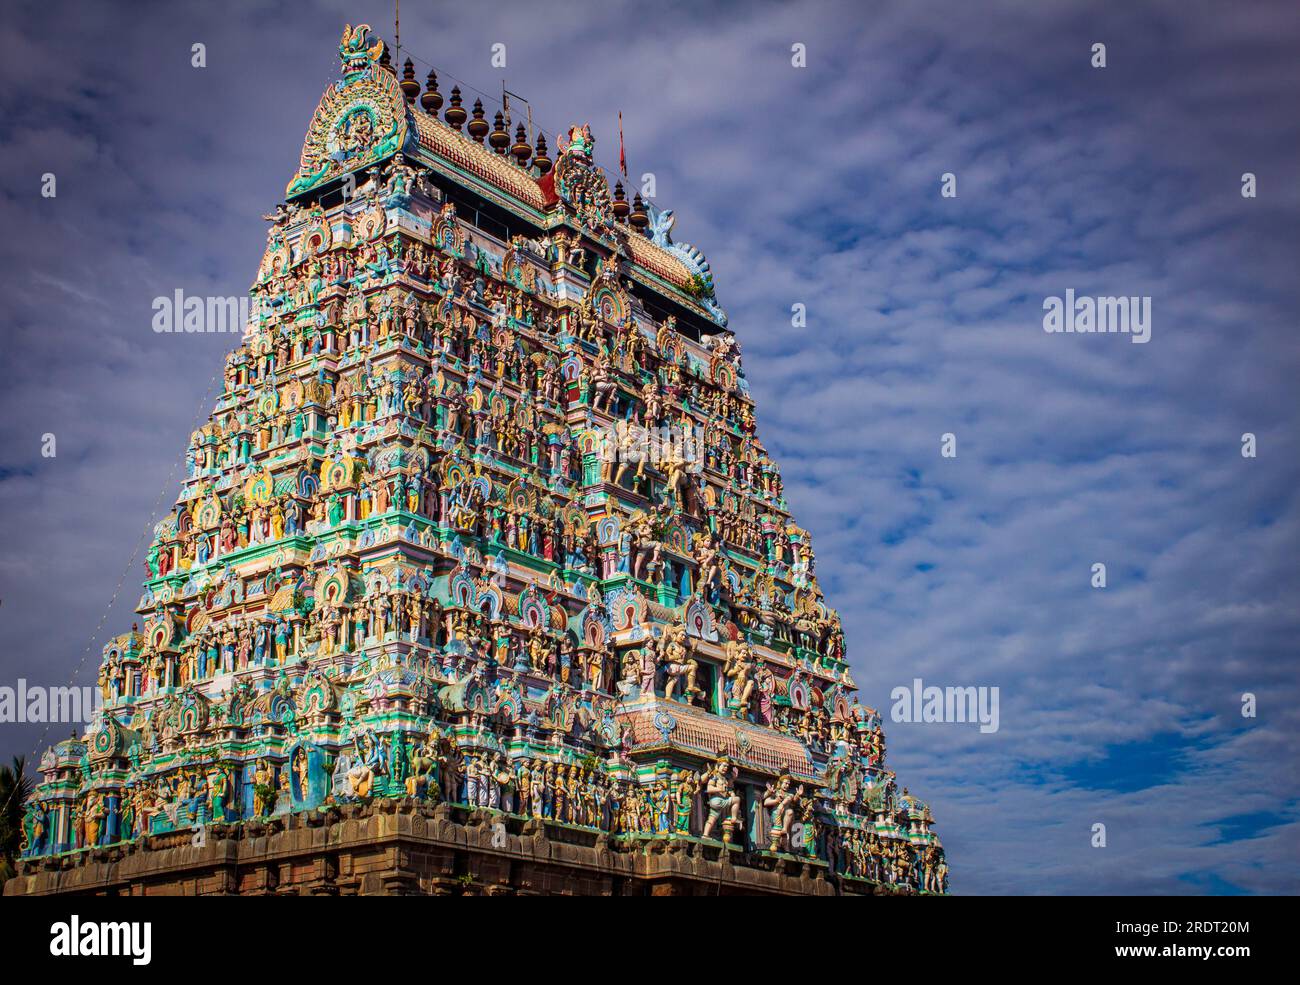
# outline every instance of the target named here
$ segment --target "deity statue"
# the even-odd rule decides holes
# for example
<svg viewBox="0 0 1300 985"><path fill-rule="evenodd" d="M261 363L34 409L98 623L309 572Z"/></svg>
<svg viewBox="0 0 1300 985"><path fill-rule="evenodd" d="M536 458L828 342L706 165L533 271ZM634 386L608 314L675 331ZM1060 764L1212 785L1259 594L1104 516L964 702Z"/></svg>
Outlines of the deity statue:
<svg viewBox="0 0 1300 985"><path fill-rule="evenodd" d="M799 799L803 796L804 790L803 784L793 789L793 781L788 773L782 773L775 784L767 783L761 804L767 809L770 828L770 838L768 848L770 852L795 851L790 839L791 831Z"/></svg>
<svg viewBox="0 0 1300 985"><path fill-rule="evenodd" d="M703 693L697 686L698 662L690 653L684 626L679 623L667 625L659 641L659 662L666 672L665 699L672 700L678 685L682 684L684 697L689 702L695 698L702 697Z"/></svg>
<svg viewBox="0 0 1300 985"><path fill-rule="evenodd" d="M704 785L709 812L702 831L702 838L710 838L719 822L722 826L722 839L725 844L731 844L735 833L741 826L741 799L734 789L734 781L738 772L729 757L721 756L705 774Z"/></svg>
<svg viewBox="0 0 1300 985"><path fill-rule="evenodd" d="M754 687L753 672L756 664L752 649L742 638L727 642L725 649L726 657L722 673L730 682L730 695L728 706L738 718L747 718L750 706L750 700Z"/></svg>
<svg viewBox="0 0 1300 985"><path fill-rule="evenodd" d="M273 770L265 759L259 759L252 775L254 794L253 812L255 816L262 817L267 816L271 811L277 797L276 789L273 785L274 777Z"/></svg>

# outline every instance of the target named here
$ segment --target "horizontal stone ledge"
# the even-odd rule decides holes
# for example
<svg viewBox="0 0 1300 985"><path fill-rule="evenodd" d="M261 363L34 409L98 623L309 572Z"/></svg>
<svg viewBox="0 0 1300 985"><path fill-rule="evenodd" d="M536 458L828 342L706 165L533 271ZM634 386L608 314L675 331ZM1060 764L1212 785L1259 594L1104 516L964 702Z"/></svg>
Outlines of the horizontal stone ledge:
<svg viewBox="0 0 1300 985"><path fill-rule="evenodd" d="M876 894L893 887L876 887L857 880L837 880L815 861L783 856L750 855L692 839L650 836L624 842L605 833L487 811L391 800L331 808L311 823L214 825L204 845L132 846L94 850L79 856L25 861L3 890L6 896L59 894L154 895L376 893L471 891L475 894L572 893L607 895L686 895L723 892L780 895ZM505 818L518 830L501 836L491 822Z"/></svg>

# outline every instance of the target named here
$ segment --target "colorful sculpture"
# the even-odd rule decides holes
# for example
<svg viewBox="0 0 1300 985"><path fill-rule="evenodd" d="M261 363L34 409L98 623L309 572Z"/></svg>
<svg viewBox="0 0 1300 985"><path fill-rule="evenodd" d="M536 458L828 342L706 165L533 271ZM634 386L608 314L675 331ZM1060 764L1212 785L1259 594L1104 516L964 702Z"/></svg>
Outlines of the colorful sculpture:
<svg viewBox="0 0 1300 985"><path fill-rule="evenodd" d="M443 122L408 102L364 24L342 36L342 79L322 96L285 202L272 215L248 333L227 361L224 388L209 419L192 435L179 499L154 531L137 629L109 642L99 676L106 708L84 739L64 740L46 753L23 825L27 863L209 824L248 824L379 800L493 814L548 826L599 830L617 852L650 840L687 841L750 866L790 857L864 890L945 893L948 867L925 804L896 794L878 714L856 700L839 618L822 597L808 535L788 515L779 472L761 444L739 354L699 251L671 243L672 213L654 209L652 238L630 219L594 162L591 129L571 127L555 169L480 144L457 101ZM509 236L455 204L486 182L510 217ZM341 180L356 184L350 198L333 194Z"/></svg>

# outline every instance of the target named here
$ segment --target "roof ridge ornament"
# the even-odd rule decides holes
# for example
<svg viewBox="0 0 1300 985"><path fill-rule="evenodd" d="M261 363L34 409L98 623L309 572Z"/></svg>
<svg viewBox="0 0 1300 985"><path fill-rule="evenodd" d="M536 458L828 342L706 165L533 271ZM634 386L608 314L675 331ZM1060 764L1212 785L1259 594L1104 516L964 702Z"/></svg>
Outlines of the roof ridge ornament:
<svg viewBox="0 0 1300 985"><path fill-rule="evenodd" d="M566 137L559 137L560 155L553 172L553 187L558 198L573 211L579 222L589 233L606 238L613 236L615 227L611 196L608 181L603 171L594 164L592 157L595 141L588 124L570 126Z"/></svg>
<svg viewBox="0 0 1300 985"><path fill-rule="evenodd" d="M562 135L557 141L562 155L571 155L580 158L586 163L591 164L594 151L595 139L588 124L570 126L566 137Z"/></svg>
<svg viewBox="0 0 1300 985"><path fill-rule="evenodd" d="M689 290L695 300L708 310L719 324L725 327L728 321L727 316L716 300L714 280L709 262L702 251L690 244L674 242L671 234L676 220L673 209L660 209L652 203L648 203L648 214L649 238L654 245L674 256L683 263L691 273L692 278Z"/></svg>
<svg viewBox="0 0 1300 985"><path fill-rule="evenodd" d="M344 83L356 80L351 76L358 76L379 60L385 46L381 38L370 44L370 24L358 24L354 29L350 24L345 26L339 46L339 53L343 71Z"/></svg>
<svg viewBox="0 0 1300 985"><path fill-rule="evenodd" d="M377 70L385 47L382 39L372 39L368 24L345 27L339 47L343 78L328 87L322 96L304 141L299 170L286 189L286 198L293 198L345 174L358 172L392 156L405 146L410 128L407 100L393 72Z"/></svg>

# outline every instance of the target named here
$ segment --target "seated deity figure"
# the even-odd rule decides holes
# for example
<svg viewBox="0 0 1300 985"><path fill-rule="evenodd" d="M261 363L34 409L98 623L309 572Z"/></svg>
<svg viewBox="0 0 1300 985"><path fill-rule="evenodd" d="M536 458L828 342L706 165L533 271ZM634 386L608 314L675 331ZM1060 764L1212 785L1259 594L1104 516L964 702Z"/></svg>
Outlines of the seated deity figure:
<svg viewBox="0 0 1300 985"><path fill-rule="evenodd" d="M619 665L619 681L628 687L635 686L640 675L641 659L639 652L632 649L623 652Z"/></svg>
<svg viewBox="0 0 1300 985"><path fill-rule="evenodd" d="M331 791L333 799L340 802L352 799L353 793L348 775L352 767L352 758L346 751L340 751L335 761L330 780Z"/></svg>
<svg viewBox="0 0 1300 985"><path fill-rule="evenodd" d="M360 758L352 763L346 774L348 789L351 795L358 798L365 798L369 796L374 779L374 771L370 765Z"/></svg>
<svg viewBox="0 0 1300 985"><path fill-rule="evenodd" d="M387 774L386 755L382 744L369 729L359 732L354 742L355 756L346 775L353 797L364 798L370 796L376 775Z"/></svg>

